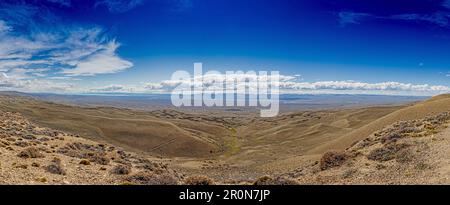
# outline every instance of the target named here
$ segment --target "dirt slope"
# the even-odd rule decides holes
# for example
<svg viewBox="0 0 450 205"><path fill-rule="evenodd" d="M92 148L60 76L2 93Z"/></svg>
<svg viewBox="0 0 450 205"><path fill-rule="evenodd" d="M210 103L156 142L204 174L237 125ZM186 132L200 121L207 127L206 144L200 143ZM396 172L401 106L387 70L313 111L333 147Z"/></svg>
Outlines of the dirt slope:
<svg viewBox="0 0 450 205"><path fill-rule="evenodd" d="M0 110L0 184L116 184L178 184L183 176L167 167L167 164L155 158L149 158L127 152L116 146L96 142L56 130L37 126L29 121L20 114L12 112L7 112Z"/></svg>
<svg viewBox="0 0 450 205"><path fill-rule="evenodd" d="M323 154L320 160L301 163L297 169L287 174L290 177L296 178L303 184L450 184L450 168L449 163L450 155L448 151L450 148L450 112L444 112L436 115L431 115L424 118L397 122L382 129L342 151L331 151Z"/></svg>
<svg viewBox="0 0 450 205"><path fill-rule="evenodd" d="M207 157L212 156L224 149L221 145L220 138L228 133L228 129L222 126L219 122L209 121L200 121L181 115L183 114L168 111L162 113L165 115L172 115L170 119L161 117L148 112L137 111L125 109L107 108L86 108L52 103L35 100L27 97L13 96L6 96L2 95L0 98L0 109L8 111L18 112L34 122L45 127L50 127L72 133L78 134L97 141L103 141L119 145L134 151L141 151L166 156L193 157Z"/></svg>
<svg viewBox="0 0 450 205"><path fill-rule="evenodd" d="M450 111L450 94L446 94L442 95L436 96L426 101L418 103L414 105L406 107L378 119L360 128L342 136L332 140L325 144L313 149L308 152L308 154L320 154L325 152L329 150L342 150L348 147L357 141L361 140L365 138L377 130L381 129L384 127L399 121L411 120L423 118L427 116L449 111Z"/></svg>

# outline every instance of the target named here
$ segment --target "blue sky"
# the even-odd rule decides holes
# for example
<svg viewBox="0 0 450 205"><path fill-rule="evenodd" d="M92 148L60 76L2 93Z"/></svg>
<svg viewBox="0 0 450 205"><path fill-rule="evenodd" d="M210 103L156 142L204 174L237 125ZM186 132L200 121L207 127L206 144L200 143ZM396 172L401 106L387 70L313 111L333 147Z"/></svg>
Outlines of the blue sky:
<svg viewBox="0 0 450 205"><path fill-rule="evenodd" d="M13 1L4 0L0 2L0 89L30 92L56 92L61 93L94 92L159 92L170 89L173 85L166 82L174 71L182 69L192 72L194 62L202 62L205 70L279 70L286 78L284 85L285 92L300 93L353 93L415 95L433 95L450 91L450 1L416 0L399 0L395 1L377 0L360 1L356 0L327 1L323 0L285 0L281 1L257 0L46 0Z"/></svg>

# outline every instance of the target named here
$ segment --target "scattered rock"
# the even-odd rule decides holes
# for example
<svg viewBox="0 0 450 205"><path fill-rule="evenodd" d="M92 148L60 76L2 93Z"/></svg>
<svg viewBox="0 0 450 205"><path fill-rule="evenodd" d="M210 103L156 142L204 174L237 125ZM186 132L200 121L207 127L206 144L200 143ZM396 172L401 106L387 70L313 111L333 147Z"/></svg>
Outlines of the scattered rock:
<svg viewBox="0 0 450 205"><path fill-rule="evenodd" d="M47 182L47 178L43 177L39 178L38 177L37 181L42 183L46 183Z"/></svg>
<svg viewBox="0 0 450 205"><path fill-rule="evenodd" d="M90 165L90 161L84 159L80 161L79 164L86 165Z"/></svg>
<svg viewBox="0 0 450 205"><path fill-rule="evenodd" d="M15 168L27 169L28 167L28 165L22 164L18 165L16 165Z"/></svg>

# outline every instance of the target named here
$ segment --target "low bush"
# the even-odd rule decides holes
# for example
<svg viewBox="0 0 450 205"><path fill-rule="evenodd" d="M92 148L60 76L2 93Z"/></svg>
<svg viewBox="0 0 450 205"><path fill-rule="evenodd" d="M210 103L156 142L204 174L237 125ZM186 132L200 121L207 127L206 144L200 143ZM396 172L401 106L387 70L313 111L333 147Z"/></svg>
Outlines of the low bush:
<svg viewBox="0 0 450 205"><path fill-rule="evenodd" d="M125 178L125 181L132 184L151 185L175 185L179 184L178 179L171 175L167 173L163 174L156 174L149 172L141 172L134 174Z"/></svg>
<svg viewBox="0 0 450 205"><path fill-rule="evenodd" d="M282 177L272 178L268 176L262 176L254 181L253 184L254 185L297 185L299 184L298 181L294 180L295 179L290 179Z"/></svg>
<svg viewBox="0 0 450 205"><path fill-rule="evenodd" d="M344 153L330 151L330 152L325 153L322 157L320 161L320 168L321 170L325 170L330 168L340 166L344 163L347 158L347 155Z"/></svg>
<svg viewBox="0 0 450 205"><path fill-rule="evenodd" d="M111 171L111 173L119 175L126 175L130 173L131 173L131 166L125 165L123 164L119 164L115 166Z"/></svg>
<svg viewBox="0 0 450 205"><path fill-rule="evenodd" d="M37 148L33 147L28 147L30 148L26 148L20 152L19 152L17 156L23 158L43 158L44 156Z"/></svg>
<svg viewBox="0 0 450 205"><path fill-rule="evenodd" d="M44 167L47 172L54 174L62 175L66 175L66 173L64 169L62 167L61 160L58 158L54 158L49 165L48 165Z"/></svg>
<svg viewBox="0 0 450 205"><path fill-rule="evenodd" d="M184 180L184 184L189 185L213 185L216 183L212 179L206 176L192 176L190 177L189 177Z"/></svg>
<svg viewBox="0 0 450 205"><path fill-rule="evenodd" d="M379 161L383 162L384 161L388 161L394 159L398 155L399 151L400 151L407 147L407 145L405 144L390 144L383 147L374 149L368 154L367 158L370 160Z"/></svg>

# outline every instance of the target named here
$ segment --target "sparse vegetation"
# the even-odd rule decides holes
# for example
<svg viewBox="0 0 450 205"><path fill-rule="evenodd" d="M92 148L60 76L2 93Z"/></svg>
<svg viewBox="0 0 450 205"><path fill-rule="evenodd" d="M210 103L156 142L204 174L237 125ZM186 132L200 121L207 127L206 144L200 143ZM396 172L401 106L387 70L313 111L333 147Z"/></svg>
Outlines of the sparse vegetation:
<svg viewBox="0 0 450 205"><path fill-rule="evenodd" d="M29 143L24 141L17 141L19 142L15 142L14 145L21 147L25 147L29 146Z"/></svg>
<svg viewBox="0 0 450 205"><path fill-rule="evenodd" d="M299 184L298 181L291 179L290 179L283 177L279 177L273 178L269 176L262 176L254 181L253 184L254 185L297 185Z"/></svg>
<svg viewBox="0 0 450 205"><path fill-rule="evenodd" d="M43 158L44 156L37 148L33 147L28 147L30 148L26 148L20 152L19 153L17 156L23 158Z"/></svg>
<svg viewBox="0 0 450 205"><path fill-rule="evenodd" d="M119 175L126 175L131 173L131 166L122 164L117 164L111 171L111 173Z"/></svg>
<svg viewBox="0 0 450 205"><path fill-rule="evenodd" d="M377 148L373 150L368 154L367 158L370 160L379 161L383 162L384 161L388 161L393 159L397 157L400 151L409 146L406 144L390 144L379 148Z"/></svg>
<svg viewBox="0 0 450 205"><path fill-rule="evenodd" d="M58 158L54 158L50 163L50 164L45 167L45 170L50 173L55 174L62 175L66 175L66 171L62 168L61 160Z"/></svg>
<svg viewBox="0 0 450 205"><path fill-rule="evenodd" d="M206 176L190 176L184 180L184 184L189 185L213 185L215 184L214 180Z"/></svg>
<svg viewBox="0 0 450 205"><path fill-rule="evenodd" d="M104 155L106 154L102 152L103 153L95 153L91 155L87 155L91 157L88 157L90 161L101 165L106 165L110 163L110 159Z"/></svg>
<svg viewBox="0 0 450 205"><path fill-rule="evenodd" d="M324 170L335 167L340 166L344 163L347 158L347 154L343 153L331 151L326 153L322 156L322 157L320 161L320 169L323 170Z"/></svg>
<svg viewBox="0 0 450 205"><path fill-rule="evenodd" d="M178 179L174 177L174 176L167 173L163 174L156 174L148 172L140 172L135 174L134 174L125 178L125 181L129 183L145 185L177 185L178 183Z"/></svg>
<svg viewBox="0 0 450 205"><path fill-rule="evenodd" d="M413 154L412 154L410 149L402 149L397 153L396 157L396 161L402 163L408 163L412 161L414 157Z"/></svg>
<svg viewBox="0 0 450 205"><path fill-rule="evenodd" d="M92 162L102 165L106 165L110 163L110 159L106 156L106 152L103 146L97 146L76 142L78 143L71 143L67 144L63 147L59 148L57 152L68 156L75 157L82 159L86 159Z"/></svg>
<svg viewBox="0 0 450 205"><path fill-rule="evenodd" d="M442 164L429 163L424 157L433 154L427 146L435 150L437 144L445 144L446 140L439 134L431 139L426 137L437 133L445 127L449 118L448 113L409 121L399 121L372 135L373 130L358 135L367 138L362 141L357 141L362 138L352 138L344 143L357 142L343 152L330 152L323 155L321 160L304 155L303 150L309 150L323 141L315 137L327 132L329 139L336 136L331 132L334 127L346 128L349 132L399 108L379 108L381 113L367 121L369 113L360 109L342 112L346 115L350 113L353 119L339 117L333 113L322 111L318 112L312 111L294 115L287 114L275 119L258 120L249 118L248 124L256 122L262 125L248 130L240 125L240 121L234 117L225 120L220 116L214 116L213 124L200 124L213 127L214 132L209 132L207 127L201 130L183 120L199 122L212 118L179 113L169 110L162 114L168 122L175 116L179 121L174 126L163 124L165 130L176 127L170 136L184 135L181 142L191 145L193 135L197 141L208 140L214 135L214 146L205 148L207 155L212 158L199 160L187 165L201 169L191 172L196 174L201 170L213 176L214 180L204 176L191 176L190 172L179 173L169 168L166 163L171 164L180 163L177 158L165 158L166 151L173 155L173 147L178 148L180 141L176 140L152 150L159 155L146 156L96 141L96 136L84 137L100 130L113 139L117 137L123 121L128 124L126 112L121 112L123 120L111 120L100 125L91 117L82 123L72 119L62 122L54 122L65 117L52 115L71 108L52 104L46 114L52 114L49 124L61 126L63 130L78 129L88 123L93 126L79 131L80 135L34 126L18 113L5 114L0 110L0 145L2 161L2 173L12 170L13 180L22 182L26 179L32 183L67 184L81 183L92 184L218 184L226 183L237 184L242 183L262 185L288 185L302 183L301 178L310 178L312 183L353 183L373 179L381 179L371 183L382 183L397 180L403 182L399 176L412 178L422 171L425 175ZM238 153L243 155L242 161L249 162L254 159L245 158L250 155L255 156L255 162L269 162L265 168L272 171L273 166L279 166L274 172L285 169L286 162L293 162L291 159L276 161L287 153L295 153L296 167L288 166L296 172L283 173L283 177L265 176L254 181L240 177L246 176L246 171L234 166L233 157L229 158L231 163L222 161L214 155L233 155ZM123 139L126 145L132 147L141 137L160 129L141 129L134 137ZM311 136L297 135L297 127L312 125L321 125L311 128ZM193 149L195 153L185 158L198 159L197 147L182 147L182 153L190 153ZM297 140L309 138L300 152L292 152L292 147L299 151ZM112 118L119 116L108 108L104 108L105 113ZM228 142L221 141L223 136L216 136L219 132L232 137ZM142 145L143 150L154 147L155 143L145 141L148 145ZM266 131L266 127L277 127L286 122L284 128ZM119 137L126 136L136 130L125 130ZM87 110L79 108L73 108L81 112L97 112L97 110ZM133 118L140 119L142 113L134 113ZM280 142L278 148L266 142ZM155 139L158 145L167 138ZM236 147L238 151L228 152L230 147ZM41 103L36 103L35 107L46 107ZM257 146L263 149L247 149L252 146ZM47 158L41 159L33 159L40 155ZM33 107L28 107L23 110L32 111ZM147 122L142 122L139 127L146 126ZM186 123L189 129L178 124ZM220 125L225 125L225 130L220 130ZM262 171L251 174L262 174L266 173ZM167 133L153 133L158 136ZM235 121L232 127L229 121ZM49 162L54 157L60 158ZM27 115L38 115L31 112ZM385 126L377 125L376 129ZM214 150L216 143L219 148ZM20 178L21 174L27 177Z"/></svg>

